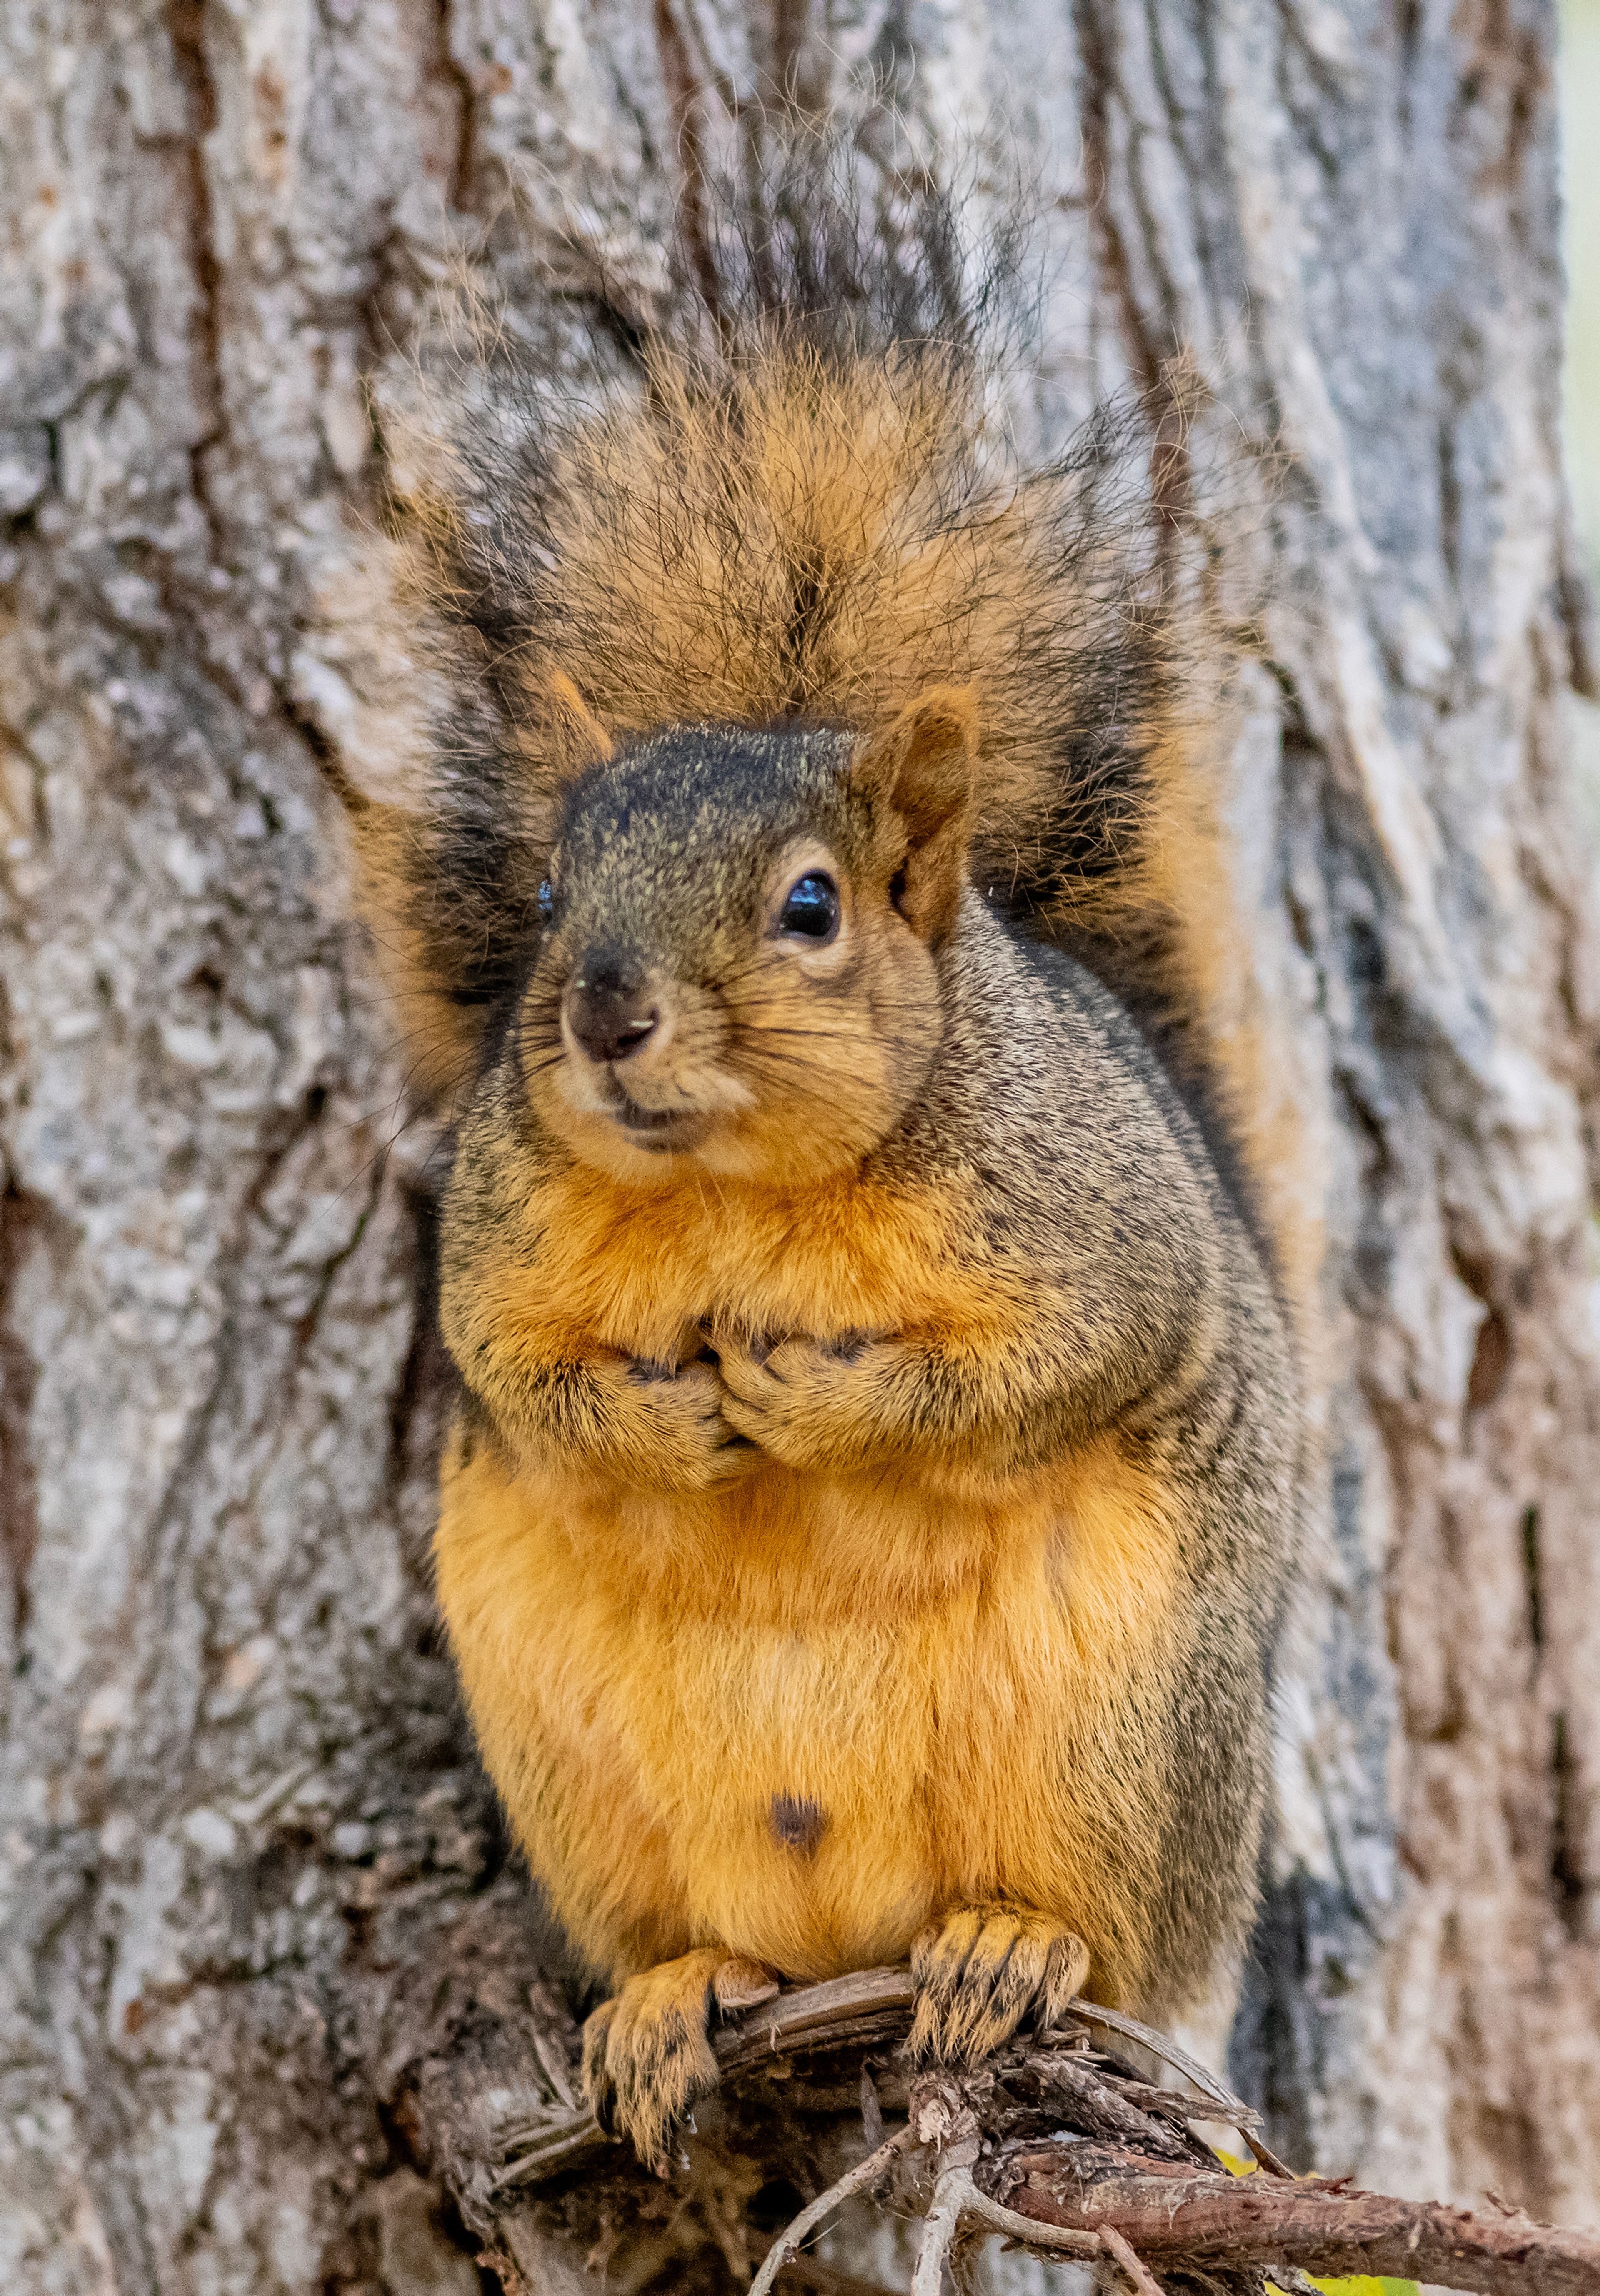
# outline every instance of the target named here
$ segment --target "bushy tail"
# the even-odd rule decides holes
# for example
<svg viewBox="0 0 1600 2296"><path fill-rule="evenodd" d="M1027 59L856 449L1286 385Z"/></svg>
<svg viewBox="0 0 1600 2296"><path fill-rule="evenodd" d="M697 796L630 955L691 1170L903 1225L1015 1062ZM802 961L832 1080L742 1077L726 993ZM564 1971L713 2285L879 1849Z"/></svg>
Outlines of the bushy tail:
<svg viewBox="0 0 1600 2296"><path fill-rule="evenodd" d="M874 199L842 138L806 131L770 137L773 162L741 189L698 201L685 230L669 316L609 313L610 375L565 390L516 350L513 332L479 325L472 349L392 431L397 474L395 533L386 572L423 715L411 798L368 822L376 906L446 1079L469 1069L483 1019L515 980L558 792L593 757L595 720L614 741L676 721L823 722L874 732L934 683L976 688L981 776L975 871L981 888L1040 932L1084 945L1166 1024L1172 1061L1199 1081L1209 1063L1192 1055L1195 955L1184 947L1185 873L1204 872L1205 791L1195 771L1196 664L1216 668L1219 652L1190 577L1181 493L1194 379L1177 365L1153 395L1128 394L1099 411L1055 457L1029 464L1013 449L1004 392L1029 337L1027 216L1018 205L980 234L962 197L927 182L881 184Z"/></svg>

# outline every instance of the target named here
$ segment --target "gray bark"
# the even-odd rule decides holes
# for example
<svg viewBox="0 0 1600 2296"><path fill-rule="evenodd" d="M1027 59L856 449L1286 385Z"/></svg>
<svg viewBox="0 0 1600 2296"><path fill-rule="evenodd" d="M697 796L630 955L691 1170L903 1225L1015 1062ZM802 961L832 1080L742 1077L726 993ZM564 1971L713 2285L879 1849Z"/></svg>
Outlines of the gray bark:
<svg viewBox="0 0 1600 2296"><path fill-rule="evenodd" d="M1599 985L1562 743L1562 693L1586 672L1560 477L1552 14L1539 1L849 0L745 12L727 0L25 0L0 14L0 447L4 1081L0 1112L0 1499L9 1569L0 2277L40 2296L472 2288L472 2246L446 2194L472 2094L548 2093L532 2043L570 2037L560 1956L505 1858L434 1628L425 1567L440 1379L418 1292L433 1141L404 1113L405 1062L349 910L335 753L359 698L338 633L349 520L372 512L378 472L360 376L412 336L424 291L460 245L521 306L537 277L650 275L684 166L737 150L733 115L775 79L865 111L874 72L933 144L1005 131L1046 173L1054 263L1043 378L1028 414L1045 435L1186 343L1251 449L1276 448L1279 478L1250 554L1264 639L1233 765L1234 873L1251 924L1236 995L1268 1023L1325 1234L1331 1524L1286 1703L1274 1874L1233 2038L1233 2068L1292 2155L1440 2201L1495 2187L1547 2217L1600 2215L1596 1876L1600 1875L1600 1410L1588 1210ZM505 2235L547 2286L583 2285L600 2200Z"/></svg>

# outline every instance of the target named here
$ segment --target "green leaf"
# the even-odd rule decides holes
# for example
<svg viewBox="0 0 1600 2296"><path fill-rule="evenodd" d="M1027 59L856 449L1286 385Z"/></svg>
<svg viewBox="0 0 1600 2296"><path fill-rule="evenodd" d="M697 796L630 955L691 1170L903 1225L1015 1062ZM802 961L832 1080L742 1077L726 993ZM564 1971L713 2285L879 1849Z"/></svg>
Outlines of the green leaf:
<svg viewBox="0 0 1600 2296"><path fill-rule="evenodd" d="M1417 2283L1386 2277L1358 2276L1336 2280L1317 2279L1311 2284L1328 2296L1419 2296Z"/></svg>

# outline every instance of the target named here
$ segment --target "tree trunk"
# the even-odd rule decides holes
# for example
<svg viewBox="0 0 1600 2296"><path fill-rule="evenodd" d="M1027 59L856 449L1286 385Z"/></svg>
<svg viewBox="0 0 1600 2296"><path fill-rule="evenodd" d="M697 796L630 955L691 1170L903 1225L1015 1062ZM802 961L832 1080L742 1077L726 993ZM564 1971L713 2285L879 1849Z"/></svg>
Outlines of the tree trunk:
<svg viewBox="0 0 1600 2296"><path fill-rule="evenodd" d="M471 2291L473 2246L445 2189L472 2085L513 2093L578 2002L496 1830L434 1625L426 1567L441 1375L422 1291L433 1141L404 1116L405 1066L348 907L335 750L353 695L331 642L346 520L374 504L377 461L360 376L414 329L420 296L460 241L521 306L556 263L568 295L654 262L682 171L736 151L738 108L775 82L867 114L874 73L919 135L1012 137L1053 192L1046 361L1030 416L1046 434L1186 344L1277 480L1253 554L1268 570L1251 710L1233 759L1235 877L1251 924L1236 995L1267 1018L1325 1237L1330 1523L1286 1699L1274 1870L1232 2039L1232 2070L1292 2157L1443 2202L1493 2186L1546 2216L1599 2215L1600 1432L1587 1187L1599 988L1560 738L1563 691L1587 673L1560 476L1552 14L1541 1L1013 0L745 13L717 1L31 0L0 12L5 238L0 280L0 675L6 898L0 1315L0 1501L11 1578L0 2278L30 2292ZM511 2247L553 2289L625 2239L591 2208L528 2215ZM656 2245L610 2283L689 2286L657 2210Z"/></svg>

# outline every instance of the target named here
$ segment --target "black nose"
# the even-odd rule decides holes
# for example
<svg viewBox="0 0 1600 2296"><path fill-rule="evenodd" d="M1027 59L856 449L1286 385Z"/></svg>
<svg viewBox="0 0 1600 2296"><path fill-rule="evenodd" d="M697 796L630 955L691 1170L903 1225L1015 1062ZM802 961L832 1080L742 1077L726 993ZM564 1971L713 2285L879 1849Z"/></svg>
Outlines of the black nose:
<svg viewBox="0 0 1600 2296"><path fill-rule="evenodd" d="M569 1028L589 1057L598 1062L614 1062L627 1058L644 1044L658 1025L659 1011L645 982L643 969L635 961L617 952L600 950L587 952L574 972L565 993L564 1008Z"/></svg>

